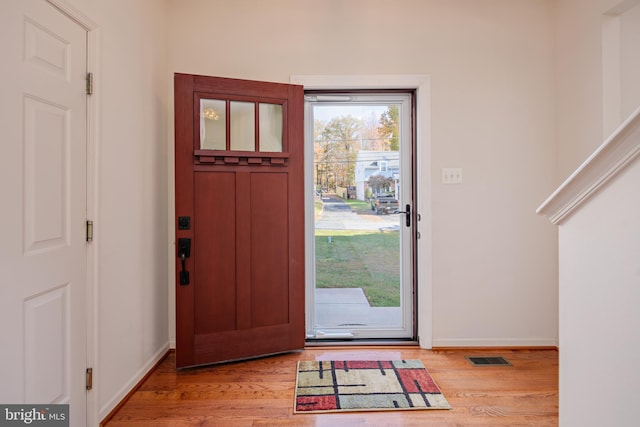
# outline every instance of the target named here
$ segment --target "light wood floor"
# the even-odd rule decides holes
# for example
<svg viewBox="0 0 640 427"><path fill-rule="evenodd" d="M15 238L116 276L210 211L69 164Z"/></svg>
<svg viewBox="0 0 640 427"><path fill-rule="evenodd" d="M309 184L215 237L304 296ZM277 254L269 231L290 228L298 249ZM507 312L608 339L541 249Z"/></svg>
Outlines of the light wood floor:
<svg viewBox="0 0 640 427"><path fill-rule="evenodd" d="M219 426L493 426L558 426L558 352L554 350L444 350L428 351L413 347L313 347L300 352L235 363L177 371L175 367L175 356L172 352L108 422L106 427ZM349 359L421 359L453 408L449 410L334 413L324 414L292 414L297 360L345 360ZM513 367L473 367L465 359L465 355L501 355L512 363Z"/></svg>

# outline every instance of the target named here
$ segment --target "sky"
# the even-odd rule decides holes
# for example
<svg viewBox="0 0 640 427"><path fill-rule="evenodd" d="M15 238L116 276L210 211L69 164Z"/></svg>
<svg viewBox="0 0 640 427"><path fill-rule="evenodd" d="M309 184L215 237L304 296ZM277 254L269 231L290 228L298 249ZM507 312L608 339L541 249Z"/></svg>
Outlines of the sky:
<svg viewBox="0 0 640 427"><path fill-rule="evenodd" d="M372 112L376 115L376 122L384 111L388 110L388 105L382 105L378 104L374 105L356 105L352 104L348 105L342 104L334 104L332 105L314 105L314 120L320 120L326 122L337 116L343 116L350 115L355 118L364 119L369 117Z"/></svg>

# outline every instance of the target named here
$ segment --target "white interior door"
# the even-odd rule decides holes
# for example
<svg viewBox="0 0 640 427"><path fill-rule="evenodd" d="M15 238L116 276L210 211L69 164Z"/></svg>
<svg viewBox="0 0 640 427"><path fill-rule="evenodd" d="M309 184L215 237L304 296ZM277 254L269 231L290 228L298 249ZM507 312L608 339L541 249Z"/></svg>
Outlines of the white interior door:
<svg viewBox="0 0 640 427"><path fill-rule="evenodd" d="M0 267L2 274L0 289L0 333L3 343L0 355L0 403L70 404L71 426L86 426L86 399L85 382L86 356L86 321L85 302L87 273L85 229L87 199L86 182L86 93L85 89L87 32L44 0L4 0L0 17L0 48L3 64L0 104L0 125L2 140L0 160L2 205L0 212Z"/></svg>

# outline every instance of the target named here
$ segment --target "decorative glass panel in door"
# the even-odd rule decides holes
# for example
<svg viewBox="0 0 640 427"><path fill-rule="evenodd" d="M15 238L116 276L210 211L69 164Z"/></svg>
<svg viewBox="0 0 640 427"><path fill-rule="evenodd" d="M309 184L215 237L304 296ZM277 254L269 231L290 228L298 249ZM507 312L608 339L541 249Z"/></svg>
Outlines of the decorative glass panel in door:
<svg viewBox="0 0 640 427"><path fill-rule="evenodd" d="M260 151L265 152L282 152L283 113L282 105L275 104L259 103L259 128Z"/></svg>
<svg viewBox="0 0 640 427"><path fill-rule="evenodd" d="M202 98L200 102L199 126L200 134L200 150L227 150L227 145L231 151L283 153L283 129L284 125L283 104L261 103L223 99L212 99ZM256 127L258 127L258 141L256 141ZM258 113L256 116L256 104L258 104Z"/></svg>
<svg viewBox="0 0 640 427"><path fill-rule="evenodd" d="M200 133L201 149L216 150L226 150L226 101L213 99L200 99Z"/></svg>
<svg viewBox="0 0 640 427"><path fill-rule="evenodd" d="M230 101L230 125L231 151L255 151L255 104L250 102Z"/></svg>

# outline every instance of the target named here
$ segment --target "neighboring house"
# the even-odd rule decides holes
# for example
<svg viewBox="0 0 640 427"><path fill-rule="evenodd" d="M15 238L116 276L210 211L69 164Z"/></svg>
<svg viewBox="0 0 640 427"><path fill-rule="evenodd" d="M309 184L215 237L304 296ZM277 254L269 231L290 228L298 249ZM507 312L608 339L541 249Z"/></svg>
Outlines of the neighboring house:
<svg viewBox="0 0 640 427"><path fill-rule="evenodd" d="M358 153L356 160L355 174L356 192L357 199L362 200L366 200L366 191L368 187L368 181L371 176L378 175L394 179L394 186L393 190L395 194L399 194L400 182L400 172L399 151L367 151L363 150Z"/></svg>

